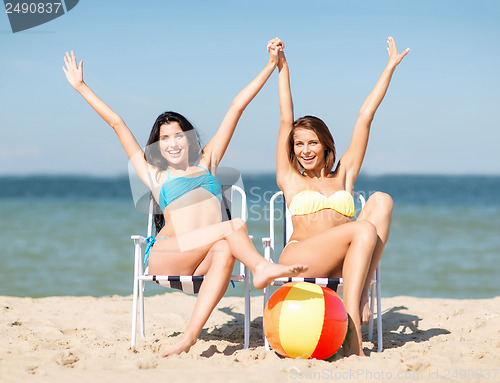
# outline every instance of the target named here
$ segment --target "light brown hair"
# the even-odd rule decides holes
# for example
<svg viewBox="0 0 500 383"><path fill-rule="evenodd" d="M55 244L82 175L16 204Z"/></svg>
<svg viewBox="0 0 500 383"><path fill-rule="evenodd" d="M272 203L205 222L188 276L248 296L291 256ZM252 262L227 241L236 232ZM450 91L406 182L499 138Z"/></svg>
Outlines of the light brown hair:
<svg viewBox="0 0 500 383"><path fill-rule="evenodd" d="M293 126L288 138L288 155L289 161L293 168L302 174L303 170L304 170L294 152L294 136L295 130L301 128L311 130L317 135L320 142L325 148L325 160L324 167L326 174L330 173L335 163L336 157L336 153L334 140L326 124L319 118L312 116L305 116L300 118L293 123Z"/></svg>

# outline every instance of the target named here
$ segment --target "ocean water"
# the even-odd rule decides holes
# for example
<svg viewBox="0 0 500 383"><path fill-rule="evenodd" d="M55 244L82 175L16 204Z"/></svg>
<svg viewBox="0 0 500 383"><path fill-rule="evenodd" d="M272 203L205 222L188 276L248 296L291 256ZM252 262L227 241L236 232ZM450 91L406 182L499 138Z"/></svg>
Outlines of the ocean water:
<svg viewBox="0 0 500 383"><path fill-rule="evenodd" d="M128 295L132 293L133 247L130 234L145 234L147 216L135 209L127 176L109 179L84 177L57 177L40 176L27 178L9 177L0 178L0 295L40 297L68 295L81 296ZM500 177L466 176L360 176L355 188L367 197L376 190L390 193L394 200L394 210L390 238L381 262L383 296L409 295L423 297L468 298L482 298L500 295ZM271 195L278 190L272 174L242 176L248 200L248 227L258 251L263 253L261 238L269 235L269 215L268 206ZM146 294L151 295L171 291L148 283ZM230 288L227 295L242 295L242 287Z"/></svg>

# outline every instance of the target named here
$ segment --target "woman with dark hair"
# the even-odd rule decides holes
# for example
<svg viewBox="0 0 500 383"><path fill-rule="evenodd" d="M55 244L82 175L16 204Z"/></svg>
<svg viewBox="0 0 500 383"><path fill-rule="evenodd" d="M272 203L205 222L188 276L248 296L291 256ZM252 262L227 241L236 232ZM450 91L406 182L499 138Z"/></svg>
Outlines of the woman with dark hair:
<svg viewBox="0 0 500 383"><path fill-rule="evenodd" d="M119 115L95 95L83 80L83 62L77 63L74 53L66 53L64 72L69 83L115 131L138 175L151 191L163 214L165 224L159 231L156 238L150 242L146 251L151 274L176 275L205 275L194 310L186 329L180 339L159 354L163 357L188 351L196 341L209 316L226 291L232 272L235 258L244 263L253 274L253 285L260 290L277 277L297 275L308 268L303 265L285 266L268 262L255 250L249 238L245 222L239 218L222 222L220 201L222 196L221 184L215 176L217 168L224 154L243 111L261 89L278 64L278 48L272 40L268 63L252 82L243 89L234 99L214 137L202 150L196 132L187 119L177 113L166 111L155 120L145 153Z"/></svg>
<svg viewBox="0 0 500 383"><path fill-rule="evenodd" d="M201 155L201 148L200 139L198 133L192 124L185 117L178 113L170 111L162 113L156 120L154 124L147 142L144 154L146 161L157 169L157 176L162 169L168 169L169 164L167 160L162 154L158 143L160 134L161 126L172 123L177 122L187 138L189 147L188 152L188 163L198 163ZM157 201L153 197L154 205L154 220L157 234L164 227L165 219L163 212ZM149 251L154 242L151 242L147 249L146 256L149 256Z"/></svg>
<svg viewBox="0 0 500 383"><path fill-rule="evenodd" d="M390 195L378 192L371 195L357 220L353 221L354 211L353 188L361 167L367 146L371 123L377 109L384 97L395 69L409 50L398 54L394 40L390 37L388 41L389 61L377 83L361 107L349 147L334 169L336 157L333 137L325 123L317 117L306 116L294 121L292 99L289 80L289 70L283 51L284 45L279 41L279 98L281 114L281 121L277 147L277 184L283 192L292 218L293 232L280 257L279 262L288 265L300 262L308 263L309 269L303 276L336 278L342 276L344 282L343 299L349 318L349 330L343 346L345 355L364 355L361 336L361 325L371 318L368 302L368 289L388 238L393 204Z"/></svg>

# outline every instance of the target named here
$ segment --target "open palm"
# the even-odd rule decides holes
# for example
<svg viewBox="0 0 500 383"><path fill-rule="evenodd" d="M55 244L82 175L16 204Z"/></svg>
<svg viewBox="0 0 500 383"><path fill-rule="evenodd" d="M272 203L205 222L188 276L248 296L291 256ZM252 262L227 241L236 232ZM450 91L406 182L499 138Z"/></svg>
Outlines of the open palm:
<svg viewBox="0 0 500 383"><path fill-rule="evenodd" d="M71 86L75 89L83 83L83 60L77 65L76 59L73 51L71 51L71 54L67 52L64 58L65 66L62 67L67 79Z"/></svg>
<svg viewBox="0 0 500 383"><path fill-rule="evenodd" d="M410 49L408 48L400 54L398 54L398 53L394 39L390 36L388 39L388 48L387 48L389 56L389 62L394 65L394 67L398 65L407 54L409 53Z"/></svg>

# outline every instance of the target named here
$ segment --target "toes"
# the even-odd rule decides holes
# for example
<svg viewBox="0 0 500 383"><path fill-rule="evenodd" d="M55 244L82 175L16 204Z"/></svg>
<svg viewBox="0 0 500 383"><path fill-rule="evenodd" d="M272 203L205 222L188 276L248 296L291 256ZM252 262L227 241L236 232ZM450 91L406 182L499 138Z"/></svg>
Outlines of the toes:
<svg viewBox="0 0 500 383"><path fill-rule="evenodd" d="M308 268L308 266L306 265L294 265L293 270L295 271L293 272L300 273L306 271Z"/></svg>

